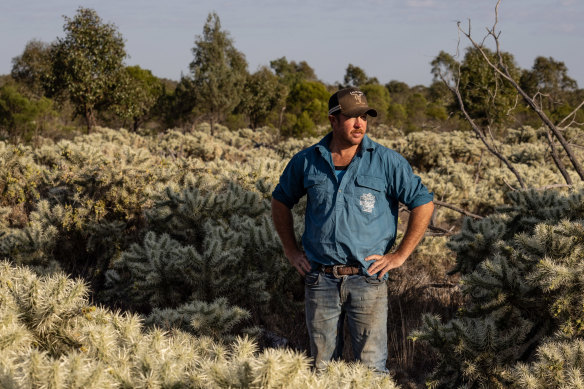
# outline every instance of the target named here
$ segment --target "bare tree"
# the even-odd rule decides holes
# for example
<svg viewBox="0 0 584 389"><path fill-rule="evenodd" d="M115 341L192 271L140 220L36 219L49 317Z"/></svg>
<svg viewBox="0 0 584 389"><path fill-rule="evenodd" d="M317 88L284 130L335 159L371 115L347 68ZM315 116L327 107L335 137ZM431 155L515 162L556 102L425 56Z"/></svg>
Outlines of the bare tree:
<svg viewBox="0 0 584 389"><path fill-rule="evenodd" d="M492 28L487 28L487 34L481 43L476 42L471 35L470 21L468 29L464 30L459 21L458 26L459 31L470 41L474 48L480 52L483 58L493 71L505 79L512 85L527 104L538 116L545 125L548 132L547 140L550 145L551 154L554 161L568 185L572 185L572 181L562 162L555 145L552 135L557 139L566 153L571 163L581 180L584 180L584 171L568 143L562 134L561 127L566 121L570 123L567 125L573 124L577 112L584 104L584 100L579 106L556 125L552 122L542 109L541 104L537 102L536 96L531 97L526 93L512 76L504 60L500 47L500 32L496 31L498 20L498 10L501 0L498 0L495 9L495 21ZM498 58L498 63L494 63L485 52L483 43L490 36L494 41L496 49L496 58ZM449 87L456 95L466 118L477 132L471 118L465 113L457 83L454 89L449 85ZM521 179L510 166L507 162L506 164L516 176L522 187L524 187ZM494 153L500 159L504 162L506 161ZM489 151L493 152L490 148Z"/></svg>
<svg viewBox="0 0 584 389"><path fill-rule="evenodd" d="M498 151L494 145L490 143L485 135L485 131L478 125L468 113L465 107L465 105L459 89L460 77L460 67L459 65L457 75L452 74L453 80L446 80L446 75L439 68L436 71L439 77L455 96L457 100L463 115L468 122L478 138L480 139L487 149L501 161L502 161L509 170L513 173L522 189L527 188L521 175L509 160L502 154Z"/></svg>

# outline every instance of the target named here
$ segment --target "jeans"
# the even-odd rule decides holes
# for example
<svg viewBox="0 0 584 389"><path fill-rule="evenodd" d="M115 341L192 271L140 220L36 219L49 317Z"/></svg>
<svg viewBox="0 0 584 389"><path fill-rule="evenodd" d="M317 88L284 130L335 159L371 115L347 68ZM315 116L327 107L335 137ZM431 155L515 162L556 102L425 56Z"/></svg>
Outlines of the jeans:
<svg viewBox="0 0 584 389"><path fill-rule="evenodd" d="M348 323L354 356L364 364L380 372L387 372L386 363L388 354L387 333L387 321L388 307L387 284L375 276L357 275L344 276L336 279L332 274L316 271L312 271L305 276L305 295L306 319L310 342L311 353L316 369L323 369L327 361L340 358L342 354L343 342L343 327L345 315Z"/></svg>

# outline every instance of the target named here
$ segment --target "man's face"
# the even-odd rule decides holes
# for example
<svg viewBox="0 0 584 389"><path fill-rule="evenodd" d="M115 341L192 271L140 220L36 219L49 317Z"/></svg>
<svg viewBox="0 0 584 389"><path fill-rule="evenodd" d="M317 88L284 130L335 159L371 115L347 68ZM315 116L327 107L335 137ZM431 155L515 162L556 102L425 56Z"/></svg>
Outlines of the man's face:
<svg viewBox="0 0 584 389"><path fill-rule="evenodd" d="M333 136L336 142L347 147L358 145L360 144L366 132L367 126L367 114L364 114L358 117L347 117L341 113L337 116L331 115L329 117L333 131Z"/></svg>

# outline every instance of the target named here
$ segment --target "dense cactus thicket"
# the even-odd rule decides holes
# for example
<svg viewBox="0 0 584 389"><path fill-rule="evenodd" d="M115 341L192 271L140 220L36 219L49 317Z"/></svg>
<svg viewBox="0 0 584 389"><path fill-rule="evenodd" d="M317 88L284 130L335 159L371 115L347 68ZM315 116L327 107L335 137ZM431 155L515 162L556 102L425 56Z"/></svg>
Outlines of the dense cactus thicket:
<svg viewBox="0 0 584 389"><path fill-rule="evenodd" d="M466 220L460 233L451 239L449 246L456 254L457 264L453 271L462 274L462 291L467 300L454 319L445 323L435 316L425 316L423 328L413 336L431 343L439 355L439 363L430 381L432 387L497 387L538 388L581 387L584 372L581 368L584 310L582 304L584 293L584 191L563 195L552 192L513 192L510 205L499 208L493 215L478 221Z"/></svg>
<svg viewBox="0 0 584 389"><path fill-rule="evenodd" d="M171 130L154 136L104 129L70 140L38 139L33 147L0 142L0 259L4 260L0 277L0 382L7 387L32 387L43 381L50 387L342 387L392 387L391 378L376 376L359 365L335 362L320 376L307 369L302 280L284 258L270 219L270 194L290 156L319 139L280 140L271 129L229 131L225 128L203 126L189 133ZM528 385L575 382L583 322L581 303L582 224L584 203L577 188L563 194L546 190L517 192L513 174L482 149L471 133L414 133L404 136L391 128L372 128L372 138L404 155L438 199L486 216L483 220L464 220L459 233L451 238L427 238L398 276L405 278L389 286L394 299L409 277L442 282L447 269L463 278L462 289L467 301L453 321L426 316L418 335L437 351L438 364L429 382L434 386ZM546 134L537 129L508 130L506 139L496 146L509 157L531 187L542 188L559 183L560 177L541 144ZM433 222L445 229L460 228L458 213L441 207ZM302 234L303 202L294 208L297 235ZM581 131L569 129L564 134L573 143L581 142ZM408 328L402 324L399 344L406 352ZM391 355L392 361L411 360L411 356ZM290 346L279 351L269 348L277 344ZM391 322L400 322L401 306ZM401 378L418 374L414 367ZM564 356L554 356L554 350L565 350ZM415 284L421 292L431 287ZM555 365L553 377L545 372ZM389 366L395 371L405 367Z"/></svg>
<svg viewBox="0 0 584 389"><path fill-rule="evenodd" d="M195 337L177 329L167 332L157 329L146 330L139 316L113 312L90 305L87 298L88 290L82 281L71 279L61 274L38 277L26 268L13 266L5 262L0 262L0 387L5 388L159 388L167 387L184 388L266 388L270 387L305 388L355 387L376 388L395 388L389 376L379 376L360 365L331 364L320 376L309 370L309 361L303 354L287 350L268 349L259 353L256 343L245 337L237 338L228 346L205 337Z"/></svg>

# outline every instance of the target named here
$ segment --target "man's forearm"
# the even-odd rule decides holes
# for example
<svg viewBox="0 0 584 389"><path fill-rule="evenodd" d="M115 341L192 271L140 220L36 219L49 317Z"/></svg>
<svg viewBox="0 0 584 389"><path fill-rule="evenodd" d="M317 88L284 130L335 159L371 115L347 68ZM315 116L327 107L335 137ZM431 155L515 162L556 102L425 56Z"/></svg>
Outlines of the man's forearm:
<svg viewBox="0 0 584 389"><path fill-rule="evenodd" d="M272 217L275 228L282 243L283 249L286 254L295 250L298 250L298 244L295 236L293 220L293 216L291 210L278 200L272 199L271 203L272 209Z"/></svg>
<svg viewBox="0 0 584 389"><path fill-rule="evenodd" d="M304 253L298 246L298 243L295 236L293 218L291 210L278 200L272 199L272 217L274 225L282 243L285 255L291 264L296 268L300 275L304 276L312 268Z"/></svg>
<svg viewBox="0 0 584 389"><path fill-rule="evenodd" d="M412 253L423 237L432 216L434 208L433 202L429 202L412 209L410 213L407 227L403 238L395 253L406 258Z"/></svg>

